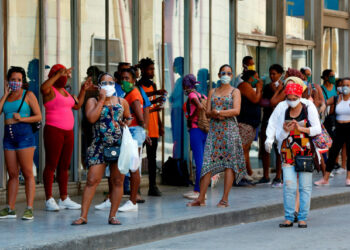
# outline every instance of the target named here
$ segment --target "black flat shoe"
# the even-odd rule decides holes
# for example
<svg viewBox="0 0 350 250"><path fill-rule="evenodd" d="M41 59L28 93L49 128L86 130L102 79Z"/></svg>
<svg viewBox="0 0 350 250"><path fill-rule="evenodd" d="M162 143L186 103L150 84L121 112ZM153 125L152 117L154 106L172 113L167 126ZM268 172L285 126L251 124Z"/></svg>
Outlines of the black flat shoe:
<svg viewBox="0 0 350 250"><path fill-rule="evenodd" d="M298 228L307 228L307 224L298 224Z"/></svg>
<svg viewBox="0 0 350 250"><path fill-rule="evenodd" d="M284 223L283 223L279 224L280 229L281 228L284 228L293 227L293 223L288 223L290 224Z"/></svg>

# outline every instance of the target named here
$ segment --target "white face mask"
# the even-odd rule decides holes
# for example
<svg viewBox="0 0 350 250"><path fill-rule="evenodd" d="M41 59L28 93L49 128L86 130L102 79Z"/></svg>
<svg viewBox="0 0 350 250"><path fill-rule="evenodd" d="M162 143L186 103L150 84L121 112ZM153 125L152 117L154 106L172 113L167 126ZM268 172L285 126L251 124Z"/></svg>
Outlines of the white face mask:
<svg viewBox="0 0 350 250"><path fill-rule="evenodd" d="M291 108L295 108L300 102L300 99L298 99L294 101L287 100L288 107L289 105Z"/></svg>
<svg viewBox="0 0 350 250"><path fill-rule="evenodd" d="M277 81L274 83L275 87L278 87L279 85L279 81Z"/></svg>
<svg viewBox="0 0 350 250"><path fill-rule="evenodd" d="M337 91L340 93L342 93L343 89L342 87L337 87Z"/></svg>
<svg viewBox="0 0 350 250"><path fill-rule="evenodd" d="M104 85L106 86L101 86L101 90L102 89L106 91L106 96L109 97L114 96L112 95L116 92L115 87L116 86L108 85Z"/></svg>
<svg viewBox="0 0 350 250"><path fill-rule="evenodd" d="M229 84L231 81L231 77L227 75L222 75L224 76L221 76L220 80L222 84Z"/></svg>

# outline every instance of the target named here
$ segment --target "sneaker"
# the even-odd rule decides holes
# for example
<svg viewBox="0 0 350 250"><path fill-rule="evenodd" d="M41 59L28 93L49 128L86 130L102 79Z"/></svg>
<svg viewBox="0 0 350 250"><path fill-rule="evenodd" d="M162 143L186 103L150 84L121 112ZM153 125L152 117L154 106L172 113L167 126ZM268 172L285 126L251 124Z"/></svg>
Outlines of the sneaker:
<svg viewBox="0 0 350 250"><path fill-rule="evenodd" d="M192 200L196 200L199 196L200 193L195 191L190 191L192 192L188 192L184 194L183 195L184 198ZM205 199L207 199L207 193L205 196Z"/></svg>
<svg viewBox="0 0 350 250"><path fill-rule="evenodd" d="M33 210L29 208L27 208L24 212L23 217L22 215L22 220L33 220L34 218L33 214Z"/></svg>
<svg viewBox="0 0 350 250"><path fill-rule="evenodd" d="M254 186L254 184L246 179L244 178L238 183L234 182L234 186L239 187L250 187Z"/></svg>
<svg viewBox="0 0 350 250"><path fill-rule="evenodd" d="M157 186L153 186L155 187L150 187L148 192L148 196L153 196L158 197L162 196L162 194L158 188Z"/></svg>
<svg viewBox="0 0 350 250"><path fill-rule="evenodd" d="M63 202L60 198L59 203L59 208L62 209L67 209L76 210L81 208L81 205L73 201L68 197L70 196L67 196L67 197Z"/></svg>
<svg viewBox="0 0 350 250"><path fill-rule="evenodd" d="M329 186L329 181L325 181L323 178L318 181L314 182L314 185L317 186Z"/></svg>
<svg viewBox="0 0 350 250"><path fill-rule="evenodd" d="M54 198L52 196L50 199L46 201L45 206L46 204L46 210L49 211L59 211L60 209L60 208L57 204Z"/></svg>
<svg viewBox="0 0 350 250"><path fill-rule="evenodd" d="M119 212L134 212L138 211L138 205L136 202L135 206L129 199L125 204L118 209Z"/></svg>
<svg viewBox="0 0 350 250"><path fill-rule="evenodd" d="M95 209L98 210L107 210L111 208L111 204L110 199L108 199L106 200L100 204L95 206Z"/></svg>
<svg viewBox="0 0 350 250"><path fill-rule="evenodd" d="M330 174L329 178L330 176L330 178L334 178L335 174L335 171L337 170L333 170Z"/></svg>
<svg viewBox="0 0 350 250"><path fill-rule="evenodd" d="M345 174L347 171L343 168L341 167L337 169L334 171L334 174L341 175L341 174Z"/></svg>
<svg viewBox="0 0 350 250"><path fill-rule="evenodd" d="M281 179L277 179L275 178L272 182L272 188L279 188L283 187L283 184Z"/></svg>
<svg viewBox="0 0 350 250"><path fill-rule="evenodd" d="M0 212L0 219L5 219L14 218L18 217L16 215L16 211L14 210L10 210L8 207L3 209Z"/></svg>
<svg viewBox="0 0 350 250"><path fill-rule="evenodd" d="M260 180L255 183L256 184L270 184L270 178L268 178L262 177Z"/></svg>

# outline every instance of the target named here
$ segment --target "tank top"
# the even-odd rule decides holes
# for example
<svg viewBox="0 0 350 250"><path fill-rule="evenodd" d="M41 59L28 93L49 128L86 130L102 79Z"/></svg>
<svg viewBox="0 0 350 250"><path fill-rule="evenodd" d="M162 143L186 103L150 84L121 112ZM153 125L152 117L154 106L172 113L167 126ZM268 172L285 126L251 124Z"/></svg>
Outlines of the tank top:
<svg viewBox="0 0 350 250"><path fill-rule="evenodd" d="M23 91L21 99L10 102L8 101L5 102L3 107L3 111L5 115L5 120L14 118L13 117L13 114L18 112L18 110L25 95L26 91L27 90L23 90ZM30 117L31 111L31 109L29 105L24 101L20 111L19 113L21 117Z"/></svg>
<svg viewBox="0 0 350 250"><path fill-rule="evenodd" d="M64 96L54 87L52 87L54 91L55 95L54 99L51 100L45 103L44 105L46 112L46 124L55 127L65 130L72 130L74 126L74 118L72 109L75 104L73 97L65 90L64 91L68 96Z"/></svg>
<svg viewBox="0 0 350 250"><path fill-rule="evenodd" d="M350 121L350 100L344 101L345 100L341 100L336 106L335 112L336 114L336 120L339 121Z"/></svg>

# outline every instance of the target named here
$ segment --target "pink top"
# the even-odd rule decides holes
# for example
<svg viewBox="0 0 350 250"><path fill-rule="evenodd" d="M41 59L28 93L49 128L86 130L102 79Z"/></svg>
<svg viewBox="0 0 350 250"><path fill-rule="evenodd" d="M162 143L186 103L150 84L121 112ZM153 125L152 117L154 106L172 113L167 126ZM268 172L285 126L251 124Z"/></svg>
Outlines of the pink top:
<svg viewBox="0 0 350 250"><path fill-rule="evenodd" d="M51 100L44 104L46 111L46 124L52 126L65 130L72 130L74 126L74 118L72 109L75 104L73 97L65 90L64 90L68 96L64 96L54 87L52 87L55 93L55 98Z"/></svg>
<svg viewBox="0 0 350 250"><path fill-rule="evenodd" d="M192 102L193 99L197 99L200 103L200 100L197 98L202 96L201 95L201 94L197 92L192 92L188 95L188 99L190 104L190 114L188 115L192 116L196 109L196 107ZM192 124L191 128L198 128L197 121L198 123L198 115L193 117ZM208 98L204 95L202 95L206 100Z"/></svg>

